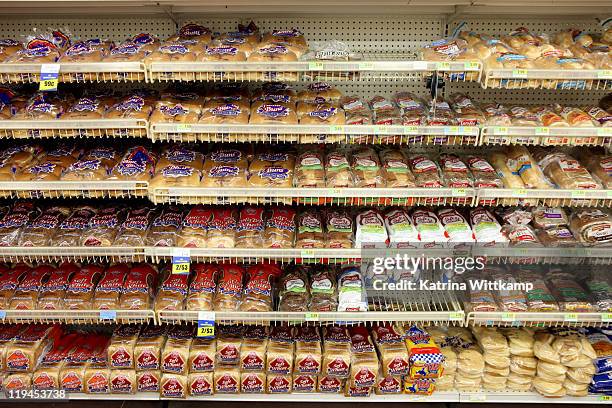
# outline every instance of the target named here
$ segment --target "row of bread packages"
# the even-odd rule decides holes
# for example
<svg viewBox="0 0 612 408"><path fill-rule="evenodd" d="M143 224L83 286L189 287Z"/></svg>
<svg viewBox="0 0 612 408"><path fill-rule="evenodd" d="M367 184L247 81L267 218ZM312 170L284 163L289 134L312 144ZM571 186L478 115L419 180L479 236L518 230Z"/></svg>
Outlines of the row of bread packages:
<svg viewBox="0 0 612 408"><path fill-rule="evenodd" d="M149 90L139 90L124 96L102 91L86 90L81 95L68 93L56 94L42 93L20 94L8 89L1 89L0 119L33 120L47 120L59 118L64 120L129 118L149 120L156 123L252 124L309 124L334 125L355 124L359 125L450 126L508 126L583 127L612 125L609 112L595 105L577 107L561 105L539 106L513 105L507 107L497 103L476 103L465 94L452 94L447 101L443 98L427 101L409 92L401 91L388 98L376 96L368 100L355 96L344 96L340 90L325 82L315 82L298 92L284 83L266 83L252 92L242 84L224 83L208 89L195 89L171 88L160 93ZM414 136L413 142L422 141L423 136ZM355 136L353 141L358 141L364 137Z"/></svg>
<svg viewBox="0 0 612 408"><path fill-rule="evenodd" d="M575 28L562 31L553 35L533 33L523 26L505 35L498 36L468 31L460 31L456 37L436 41L426 46L422 50L423 59L440 61L469 60L483 61L486 69L516 68L525 69L596 69L610 69L612 62L610 56L612 41L612 29L609 28L600 34L591 34L586 31Z"/></svg>
<svg viewBox="0 0 612 408"><path fill-rule="evenodd" d="M601 267L581 268L581 275L576 277L576 265L557 265L553 266L539 265L514 265L510 266L488 265L480 272L468 271L460 279L466 282L483 280L496 281L502 284L515 284L519 282L533 285L531 290L509 289L502 288L493 291L478 287L474 285L467 298L466 309L477 312L562 312L579 313L608 312L612 311L612 280L606 273L606 269Z"/></svg>
<svg viewBox="0 0 612 408"><path fill-rule="evenodd" d="M111 309L136 310L151 309L158 280L157 268L147 264L118 264L110 265L62 263L58 265L44 264L33 266L18 264L11 266L3 266L0 276L0 308L15 310L106 310Z"/></svg>
<svg viewBox="0 0 612 408"><path fill-rule="evenodd" d="M87 39L71 39L69 30L33 30L32 34L25 37L24 43L8 38L0 39L0 61L7 63L55 63L121 62L142 61L147 62L204 61L296 61L308 51L308 44L303 34L296 29L274 30L262 33L252 21L248 26L239 25L238 30L225 33L214 33L209 29L201 25L190 23L183 26L173 35L162 41L150 33L139 33L118 43L108 39L95 38Z"/></svg>
<svg viewBox="0 0 612 408"><path fill-rule="evenodd" d="M194 326L118 326L110 337L102 333L77 332L49 325L28 326L18 325L4 326L0 340L4 389L62 389L69 392L109 393L159 392L163 397L178 397L208 395L219 393L278 393L307 392L344 393L348 396L368 395L373 391L380 394L401 393L404 381L408 393L431 393L434 389L413 389L413 385L427 379L430 384L442 374L444 357L425 331L416 327L382 324L368 329L362 326L327 326L323 328L279 326L269 329L262 327L221 326L215 339L196 338Z"/></svg>

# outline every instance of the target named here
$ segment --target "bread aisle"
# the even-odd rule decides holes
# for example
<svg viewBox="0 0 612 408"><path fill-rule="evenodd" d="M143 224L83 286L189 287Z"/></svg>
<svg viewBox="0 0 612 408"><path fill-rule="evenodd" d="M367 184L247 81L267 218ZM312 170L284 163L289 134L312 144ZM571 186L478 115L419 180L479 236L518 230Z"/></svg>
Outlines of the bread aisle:
<svg viewBox="0 0 612 408"><path fill-rule="evenodd" d="M0 365L0 390L8 400L91 399L229 401L303 401L310 396L332 402L609 402L612 395L612 253L612 154L612 27L567 28L567 24L485 27L472 18L472 28L444 23L445 28L434 32L430 22L377 36L366 30L344 35L319 22L273 17L201 22L182 21L163 26L139 20L108 32L82 26L30 27L18 34L0 26ZM409 37L405 30L421 30L425 35Z"/></svg>

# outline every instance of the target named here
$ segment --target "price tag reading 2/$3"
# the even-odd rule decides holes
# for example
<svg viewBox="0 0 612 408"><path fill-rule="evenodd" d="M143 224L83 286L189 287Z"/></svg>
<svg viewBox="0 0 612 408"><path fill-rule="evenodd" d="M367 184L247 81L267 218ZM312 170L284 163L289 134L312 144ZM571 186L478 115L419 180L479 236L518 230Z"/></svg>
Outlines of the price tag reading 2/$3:
<svg viewBox="0 0 612 408"><path fill-rule="evenodd" d="M214 338L215 334L215 312L204 311L200 311L198 314L198 324L196 336L200 338Z"/></svg>
<svg viewBox="0 0 612 408"><path fill-rule="evenodd" d="M172 252L172 274L189 274L190 270L190 250L187 248L175 248Z"/></svg>

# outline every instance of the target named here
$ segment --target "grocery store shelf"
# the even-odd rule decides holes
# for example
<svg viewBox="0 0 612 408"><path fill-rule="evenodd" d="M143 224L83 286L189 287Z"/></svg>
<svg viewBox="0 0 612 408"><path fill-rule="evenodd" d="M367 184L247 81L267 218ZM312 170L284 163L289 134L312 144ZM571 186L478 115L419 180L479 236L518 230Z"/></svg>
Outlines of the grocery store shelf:
<svg viewBox="0 0 612 408"><path fill-rule="evenodd" d="M612 402L608 397L601 395L590 395L583 397L574 397L568 396L557 398L547 398L535 392L524 392L502 391L497 392L489 391L483 391L479 392L459 392L459 402L482 403L533 403L556 404L611 404Z"/></svg>
<svg viewBox="0 0 612 408"><path fill-rule="evenodd" d="M108 181L24 181L0 182L0 197L5 198L47 198L70 197L93 198L115 198L146 197L148 192L148 182L106 180Z"/></svg>
<svg viewBox="0 0 612 408"><path fill-rule="evenodd" d="M587 313L566 311L568 312L468 312L466 322L469 325L497 326L504 327L520 327L524 326L531 327L595 327L608 326L612 321L612 313Z"/></svg>
<svg viewBox="0 0 612 408"><path fill-rule="evenodd" d="M480 145L508 145L512 144L521 145L572 145L595 146L610 146L612 143L612 127L520 127L486 126L481 129Z"/></svg>
<svg viewBox="0 0 612 408"><path fill-rule="evenodd" d="M475 189L431 188L374 188L260 188L256 187L234 188L216 188L182 187L180 188L152 188L150 192L150 198L155 203L208 204L228 205L245 203L262 204L290 204L295 201L301 204L328 205L440 205L456 204L473 205L475 194Z"/></svg>
<svg viewBox="0 0 612 408"><path fill-rule="evenodd" d="M124 82L147 81L147 73L144 63L140 62L81 62L79 63L59 63L60 69L58 78L59 82L74 83L109 82ZM35 83L40 82L41 63L4 63L0 65L0 82L5 83Z"/></svg>
<svg viewBox="0 0 612 408"><path fill-rule="evenodd" d="M419 78L424 74L436 71L443 74L452 81L479 81L482 65L479 61L455 61L451 62L415 61L415 54L365 54L360 60L350 61L241 62L153 62L148 65L149 77L153 81L253 81L297 81L306 80L329 81L356 81L364 79L380 79L403 80Z"/></svg>
<svg viewBox="0 0 612 408"><path fill-rule="evenodd" d="M476 145L480 131L479 127L449 126L354 125L269 125L255 124L233 125L221 125L161 123L151 123L150 130L150 136L154 141L221 142L265 142L272 143L281 142L304 143L374 143L448 145Z"/></svg>
<svg viewBox="0 0 612 408"><path fill-rule="evenodd" d="M326 403L337 402L351 403L356 402L367 402L378 403L393 402L397 403L401 402L405 403L416 402L459 402L459 395L457 392L435 392L430 396L420 395L392 394L377 395L373 393L368 397L347 397L342 394L336 393L302 393L280 394L216 394L211 396L201 397L187 397L187 401L254 401L308 402L312 402L318 399Z"/></svg>
<svg viewBox="0 0 612 408"><path fill-rule="evenodd" d="M482 75L482 88L522 89L543 89L572 90L607 90L612 89L612 70L562 70L540 69L489 69L485 68Z"/></svg>
<svg viewBox="0 0 612 408"><path fill-rule="evenodd" d="M68 400L128 400L153 401L157 401L161 399L159 393L149 392L138 392L134 394L101 394L79 393L68 393Z"/></svg>
<svg viewBox="0 0 612 408"><path fill-rule="evenodd" d="M498 200L498 204L509 205L519 205L521 200L530 199L537 199L541 204L551 206L591 207L595 206L608 207L612 204L612 190L592 189L577 189L573 190L567 189L510 189L482 188L476 190L476 202Z"/></svg>
<svg viewBox="0 0 612 408"><path fill-rule="evenodd" d="M50 310L0 310L0 322L5 323L56 323L79 324L111 324L120 323L122 324L155 322L155 313L151 310Z"/></svg>
<svg viewBox="0 0 612 408"><path fill-rule="evenodd" d="M129 119L93 119L71 120L55 119L57 120L0 120L0 138L37 138L70 137L147 137L148 125L147 121L143 120Z"/></svg>
<svg viewBox="0 0 612 408"><path fill-rule="evenodd" d="M57 261L61 260L92 261L114 261L121 262L140 261L144 260L144 248L132 247L12 247L0 246L0 259L4 262L29 261Z"/></svg>

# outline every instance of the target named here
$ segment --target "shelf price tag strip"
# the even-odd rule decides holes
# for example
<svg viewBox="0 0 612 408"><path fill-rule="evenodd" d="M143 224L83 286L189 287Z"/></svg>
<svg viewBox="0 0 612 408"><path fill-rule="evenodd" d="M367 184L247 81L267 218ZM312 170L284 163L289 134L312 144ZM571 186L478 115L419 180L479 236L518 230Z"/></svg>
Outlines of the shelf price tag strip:
<svg viewBox="0 0 612 408"><path fill-rule="evenodd" d="M41 64L39 91L57 91L58 85L58 81L60 68L60 64Z"/></svg>
<svg viewBox="0 0 612 408"><path fill-rule="evenodd" d="M99 315L99 319L102 320L112 320L112 321L116 320L117 316L117 314L116 310L100 310Z"/></svg>
<svg viewBox="0 0 612 408"><path fill-rule="evenodd" d="M172 274L189 274L190 270L190 250L187 248L174 248L172 252Z"/></svg>
<svg viewBox="0 0 612 408"><path fill-rule="evenodd" d="M215 312L199 311L198 313L197 332L196 336L200 338L215 338Z"/></svg>
<svg viewBox="0 0 612 408"><path fill-rule="evenodd" d="M6 319L6 311L4 310L0 310L0 320L2 320Z"/></svg>

